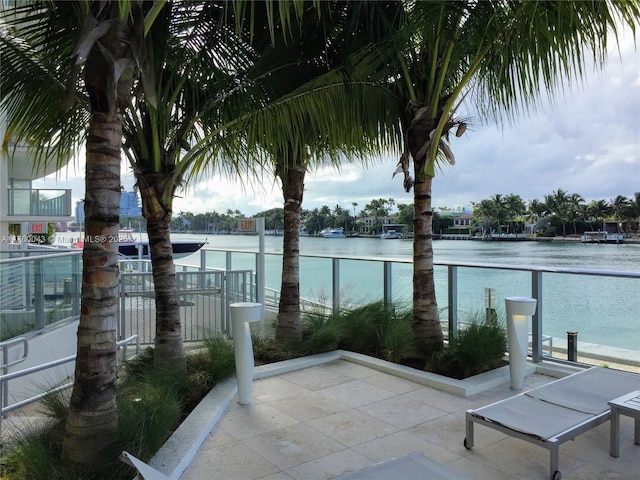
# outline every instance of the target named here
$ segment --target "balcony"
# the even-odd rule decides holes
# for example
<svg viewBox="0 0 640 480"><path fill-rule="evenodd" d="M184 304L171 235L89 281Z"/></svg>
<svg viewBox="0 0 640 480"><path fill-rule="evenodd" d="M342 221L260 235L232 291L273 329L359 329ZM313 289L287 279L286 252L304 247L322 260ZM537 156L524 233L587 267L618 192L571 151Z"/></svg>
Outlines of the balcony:
<svg viewBox="0 0 640 480"><path fill-rule="evenodd" d="M8 189L8 206L7 217L22 217L14 220L27 221L33 221L33 217L42 217L51 219L63 217L70 217L72 214L72 198L70 189Z"/></svg>

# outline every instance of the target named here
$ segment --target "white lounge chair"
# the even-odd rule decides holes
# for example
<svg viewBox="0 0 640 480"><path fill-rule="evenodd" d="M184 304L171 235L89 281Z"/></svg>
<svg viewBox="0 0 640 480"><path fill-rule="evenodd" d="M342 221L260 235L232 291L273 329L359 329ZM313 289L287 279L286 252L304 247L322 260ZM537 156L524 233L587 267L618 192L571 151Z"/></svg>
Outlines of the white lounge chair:
<svg viewBox="0 0 640 480"><path fill-rule="evenodd" d="M559 469L559 446L566 441L609 420L610 414L609 401L640 388L640 375L608 368L594 367L518 395L466 413L466 437L463 443L468 450L474 446L474 422L546 448L550 451L550 480L560 480L561 476Z"/></svg>

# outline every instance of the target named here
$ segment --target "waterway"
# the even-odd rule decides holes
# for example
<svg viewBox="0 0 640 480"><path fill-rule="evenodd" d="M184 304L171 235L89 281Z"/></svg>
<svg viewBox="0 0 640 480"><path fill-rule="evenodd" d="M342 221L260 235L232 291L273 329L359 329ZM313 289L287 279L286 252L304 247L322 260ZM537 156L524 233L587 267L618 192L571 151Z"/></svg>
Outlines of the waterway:
<svg viewBox="0 0 640 480"><path fill-rule="evenodd" d="M543 324L543 334L565 340L568 332L578 332L580 341L637 351L640 360L640 279L551 273L542 273L542 299L540 312ZM412 241L371 238L328 239L312 237L300 237L300 293L303 298L332 303L332 258L340 258L339 276L341 304L361 304L383 298L383 260L392 260L392 281L393 303L399 306L410 306L412 294ZM621 271L640 272L640 244L583 244L579 242L516 242L436 240L433 244L435 262L451 262L586 269L600 271ZM501 316L504 312L504 298L511 296L531 296L531 272L523 271L458 267L458 319L463 321L485 315L485 288L495 290L495 308ZM225 268L227 259L224 250L233 251L231 268L255 271L258 236L173 234L174 239L207 240L205 260L207 268ZM265 239L266 261L265 287L276 291L280 290L281 272L282 237L268 235ZM436 266L434 273L438 303L443 321L447 318L447 266ZM196 253L175 263L200 266L201 254ZM353 260L354 256L368 260Z"/></svg>
<svg viewBox="0 0 640 480"><path fill-rule="evenodd" d="M568 332L578 332L581 341L634 350L640 359L640 281L635 279L549 273L543 273L542 306L543 334L565 339ZM356 304L383 298L383 262L351 260L352 256L380 260L385 259L399 260L392 267L392 287L394 303L398 305L410 305L412 290L412 241L368 238L329 239L301 236L300 289L302 297L331 302L331 256L340 258L340 288L341 302ZM507 265L572 268L606 271L623 271L640 272L640 244L584 244L577 242L515 242L438 240L433 243L435 262L460 262ZM458 317L462 321L484 315L486 288L494 289L496 297L496 309L502 314L505 296L531 296L531 276L529 272L458 267ZM280 287L282 237L266 236L265 240L266 260L266 286L277 291ZM254 252L258 250L258 238L254 236L209 235L207 248ZM439 307L446 320L447 288L447 267L436 266L434 274ZM251 254L233 253L232 269L255 269L255 256ZM224 267L226 257L221 252L207 252L206 259L208 267ZM179 262L197 265L200 261L200 255L194 255ZM199 235L177 235L178 238L203 238Z"/></svg>

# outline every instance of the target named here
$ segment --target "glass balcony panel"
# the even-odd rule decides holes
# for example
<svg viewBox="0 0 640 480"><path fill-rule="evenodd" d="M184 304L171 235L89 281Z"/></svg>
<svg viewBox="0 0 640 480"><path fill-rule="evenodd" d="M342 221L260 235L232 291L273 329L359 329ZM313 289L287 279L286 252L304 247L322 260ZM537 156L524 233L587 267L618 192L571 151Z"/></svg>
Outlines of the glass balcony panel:
<svg viewBox="0 0 640 480"><path fill-rule="evenodd" d="M14 216L22 215L41 216L50 216L55 217L71 215L71 190L53 189L8 189L9 201L9 210L8 214Z"/></svg>

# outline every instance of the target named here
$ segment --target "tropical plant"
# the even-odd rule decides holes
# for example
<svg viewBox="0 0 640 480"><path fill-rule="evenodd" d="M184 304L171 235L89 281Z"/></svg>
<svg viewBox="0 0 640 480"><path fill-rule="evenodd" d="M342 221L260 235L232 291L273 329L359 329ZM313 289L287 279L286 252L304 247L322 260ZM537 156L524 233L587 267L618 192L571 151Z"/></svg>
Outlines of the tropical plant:
<svg viewBox="0 0 640 480"><path fill-rule="evenodd" d="M510 194L505 197L504 202L507 213L507 217L509 221L510 227L510 233L517 233L515 229L515 220L519 218L526 212L525 203L519 195Z"/></svg>
<svg viewBox="0 0 640 480"><path fill-rule="evenodd" d="M504 355L507 350L507 339L505 328L497 322L482 323L472 319L469 324L460 330L455 338L446 349L434 352L427 365L427 370L456 378L466 378L495 368L502 365Z"/></svg>
<svg viewBox="0 0 640 480"><path fill-rule="evenodd" d="M590 222L595 222L595 226L598 230L602 230L602 223L609 214L610 210L609 206L605 200L592 200L586 207L586 214Z"/></svg>
<svg viewBox="0 0 640 480"><path fill-rule="evenodd" d="M413 287L414 332L425 348L441 349L443 345L433 278L432 217L431 190L437 167L455 163L449 142L450 137L464 135L468 121L457 113L460 103L467 100L475 103L477 112L482 118L500 119L506 110L508 121L539 99L542 91L552 93L568 84L565 80L583 75L586 58L594 58L596 68L603 66L607 53L608 38L617 37L620 24L625 23L634 28L640 15L637 2L585 2L509 1L487 2L430 1L406 2L407 26L398 44L392 45L387 58L394 71L390 74L403 130L404 148L397 171L404 173L404 190L414 189L415 220L414 224Z"/></svg>
<svg viewBox="0 0 640 480"><path fill-rule="evenodd" d="M64 438L63 456L72 464L86 465L98 463L116 436L118 425L115 392L115 381L118 269L118 239L120 192L120 161L123 110L129 102L129 94L143 62L145 21L144 13L137 2L52 2L16 3L3 11L2 47L3 67L2 105L8 120L7 135L20 142L29 141L35 143L34 156L36 163L64 159L82 142L75 132L87 132L86 147L85 239L83 253L81 309L74 385ZM146 26L153 21L153 14L162 2L152 5ZM77 95L82 101L74 102Z"/></svg>
<svg viewBox="0 0 640 480"><path fill-rule="evenodd" d="M573 209L569 194L560 188L551 194L545 196L545 204L547 208L547 212L562 224L562 236L566 238L566 224L571 221L573 217L572 213Z"/></svg>
<svg viewBox="0 0 640 480"><path fill-rule="evenodd" d="M352 64L350 57L371 40L376 26L369 23L371 18L381 22L383 15L370 16L367 10L381 9L377 3L363 4L356 2L324 2L317 9L310 6L292 25L291 31L280 31L274 36L265 25L253 24L251 44L257 58L247 73L247 77L260 93L252 96L257 111L241 123L245 129L249 152L256 150L270 159L275 174L280 180L284 201L283 270L276 333L278 339L300 340L302 335L299 290L299 236L305 176L308 169L327 164L339 165L343 161L357 157L364 160L364 153L377 150L391 139L380 120L384 110L384 91L374 85L375 97L367 92L369 85L351 81L349 77ZM340 207L334 213L335 223L347 227L348 213ZM378 109L371 101L368 109L361 108L362 97L378 101Z"/></svg>
<svg viewBox="0 0 640 480"><path fill-rule="evenodd" d="M118 249L118 226L121 138L126 135L127 153L133 163L142 198L151 246L158 316L156 338L158 368L185 369L180 329L178 293L174 275L168 226L173 195L189 166L178 169L176 160L198 132L200 126L215 128L220 123L208 121L219 116L209 76L198 76L199 55L216 51L223 43L212 46L203 40L220 40L214 33L229 33L225 22L217 22L228 11L213 2L170 2L165 9L165 2L44 2L23 5L17 3L2 16L12 27L2 29L3 80L2 99L9 120L8 139L36 141L35 161L64 160L79 144L88 128L85 206L85 239L107 239L103 241L85 241L83 257L83 286L75 385L65 439L65 456L72 462L88 464L96 460L112 438L118 422L115 410L115 328L117 323ZM228 86L229 66L208 56L206 65L217 70L213 78ZM241 50L223 50L222 54L241 62ZM77 95L77 83L86 87L87 95ZM246 3L234 1L234 6L244 11ZM288 14L284 8L281 19Z"/></svg>

